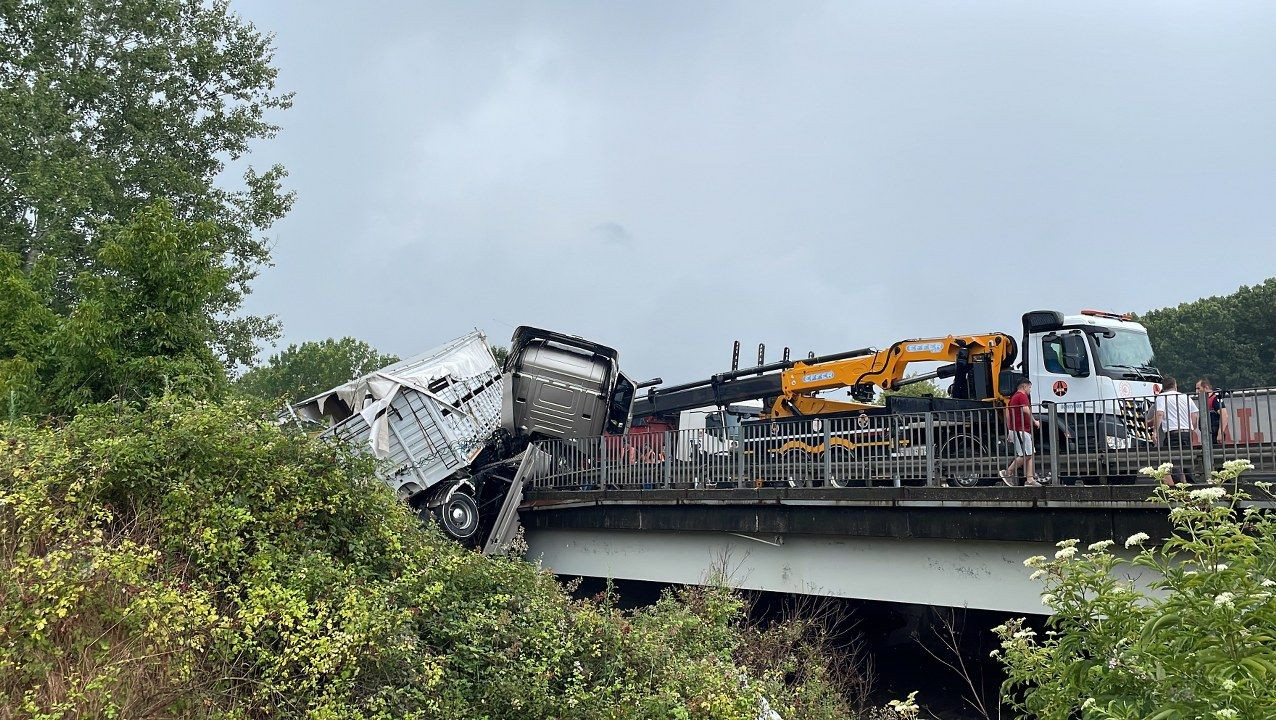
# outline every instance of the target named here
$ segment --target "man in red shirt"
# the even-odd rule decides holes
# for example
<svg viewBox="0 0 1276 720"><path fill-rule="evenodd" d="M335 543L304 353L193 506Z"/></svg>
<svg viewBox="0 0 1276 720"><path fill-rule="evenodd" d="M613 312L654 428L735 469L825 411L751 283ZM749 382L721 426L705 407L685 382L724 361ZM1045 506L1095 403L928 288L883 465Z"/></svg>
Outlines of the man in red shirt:
<svg viewBox="0 0 1276 720"><path fill-rule="evenodd" d="M1030 406L1030 396L1031 382L1025 378L1020 381L1017 390L1010 399L1005 411L1008 435L1007 440L1013 450L1015 457L1006 469L998 472L1004 483L1009 486L1018 486L1017 471L1022 464L1025 472L1025 486L1039 486L1040 484L1035 477L1033 465L1033 455L1034 451L1032 429L1040 427L1040 423L1032 416Z"/></svg>

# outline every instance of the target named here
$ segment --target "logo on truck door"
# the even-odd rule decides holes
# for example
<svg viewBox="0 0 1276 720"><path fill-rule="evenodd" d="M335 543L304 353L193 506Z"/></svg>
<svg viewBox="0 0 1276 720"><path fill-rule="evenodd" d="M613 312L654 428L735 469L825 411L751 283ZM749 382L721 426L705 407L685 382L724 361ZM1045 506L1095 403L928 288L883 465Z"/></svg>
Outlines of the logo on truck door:
<svg viewBox="0 0 1276 720"><path fill-rule="evenodd" d="M1052 387L1053 393L1057 396L1062 396L1066 394L1068 387L1066 382L1062 380L1055 381Z"/></svg>

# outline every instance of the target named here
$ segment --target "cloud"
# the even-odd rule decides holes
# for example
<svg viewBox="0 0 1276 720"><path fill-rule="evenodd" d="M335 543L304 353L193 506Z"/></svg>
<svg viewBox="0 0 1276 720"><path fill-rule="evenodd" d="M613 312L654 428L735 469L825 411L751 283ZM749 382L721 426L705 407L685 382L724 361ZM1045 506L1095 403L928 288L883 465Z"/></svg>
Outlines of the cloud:
<svg viewBox="0 0 1276 720"><path fill-rule="evenodd" d="M613 222L606 222L593 227L590 231L590 236L593 241L604 244L628 247L632 246L633 239L630 233L621 225Z"/></svg>
<svg viewBox="0 0 1276 720"><path fill-rule="evenodd" d="M507 330L489 322L542 325L597 338L620 349L631 375L690 380L724 369L732 339L822 353L948 333L1015 331L1020 313L1036 308L1145 310L1260 282L1276 265L1275 143L1276 3L943 3L645 3L606 4L405 2L372 5L326 0L236 0L236 9L263 30L277 32L280 88L298 91L296 107L278 116L280 137L254 148L253 165L284 164L300 201L274 228L276 266L262 272L246 309L280 315L288 341L351 334L404 357L479 326L500 338ZM312 281L333 274L365 283L334 301L331 285Z"/></svg>

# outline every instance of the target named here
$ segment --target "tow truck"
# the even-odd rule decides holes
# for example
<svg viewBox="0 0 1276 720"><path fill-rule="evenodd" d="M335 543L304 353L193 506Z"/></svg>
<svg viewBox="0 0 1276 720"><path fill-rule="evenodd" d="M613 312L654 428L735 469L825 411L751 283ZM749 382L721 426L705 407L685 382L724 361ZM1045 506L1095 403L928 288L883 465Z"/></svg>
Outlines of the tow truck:
<svg viewBox="0 0 1276 720"><path fill-rule="evenodd" d="M731 370L700 381L665 388L651 387L634 402L634 421L672 417L689 408L763 400L764 411L757 420L745 422L742 437L755 440L751 451L782 455L825 452L825 440L819 426L824 419L848 416L865 417L853 428L828 438L829 452L837 459L849 459L877 448L942 455L979 453L1001 440L1000 413L978 433L956 421L933 435L934 448L919 448L916 436L890 437L871 419L875 416L921 415L926 412L975 410L1004 405L1023 377L1031 378L1033 406L1058 403L1059 436L1042 438L1045 449L1053 442L1074 443L1082 448L1117 450L1152 441L1146 426L1148 397L1159 391L1161 378L1145 328L1126 315L1089 309L1068 317L1054 310L1024 312L1020 340L1000 332L902 340L882 350L866 348L828 355L766 364L761 350L757 367L738 368L738 345ZM872 402L877 393L936 378L952 380L948 398L887 396L881 406ZM909 367L921 363L944 363L930 372L909 375ZM845 389L850 400L830 399L828 392ZM983 478L954 478L961 484L975 484Z"/></svg>

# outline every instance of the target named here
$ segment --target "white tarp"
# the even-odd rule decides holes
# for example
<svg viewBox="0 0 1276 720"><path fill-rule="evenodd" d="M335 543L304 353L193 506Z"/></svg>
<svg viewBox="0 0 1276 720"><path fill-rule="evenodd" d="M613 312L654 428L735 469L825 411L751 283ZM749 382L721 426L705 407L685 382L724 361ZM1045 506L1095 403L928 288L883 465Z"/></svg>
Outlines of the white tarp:
<svg viewBox="0 0 1276 720"><path fill-rule="evenodd" d="M427 388L431 382L449 376L455 381L462 381L498 370L483 333L475 331L442 346L391 365L308 399L293 407L293 411L300 419L332 425L345 418L335 416L345 409L331 406L338 399L354 414L360 414L371 429L370 444L375 457L384 458L389 452L389 429L385 411L401 387L410 387L461 413L466 411L440 398Z"/></svg>

